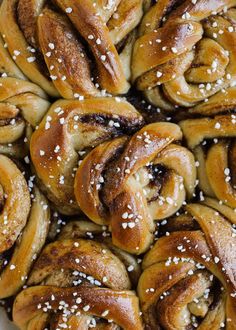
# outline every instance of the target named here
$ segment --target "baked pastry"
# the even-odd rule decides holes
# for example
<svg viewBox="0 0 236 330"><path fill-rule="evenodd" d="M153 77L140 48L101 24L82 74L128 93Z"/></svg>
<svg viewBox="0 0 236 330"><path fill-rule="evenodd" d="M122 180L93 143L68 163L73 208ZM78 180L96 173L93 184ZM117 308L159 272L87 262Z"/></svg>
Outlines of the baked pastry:
<svg viewBox="0 0 236 330"><path fill-rule="evenodd" d="M236 275L236 249L235 228L231 226L236 224L235 212L231 208L219 204L218 200L206 199L202 204L197 203L186 205L187 214L182 214L170 220L167 226L168 234L159 239L145 257L143 263L143 272L138 283L138 292L145 321L148 329L166 329L170 330L194 328L203 330L227 328L231 330L235 329L236 319Z"/></svg>
<svg viewBox="0 0 236 330"><path fill-rule="evenodd" d="M235 176L236 170L235 166L236 152L235 138L236 136L236 115L228 113L224 115L218 115L211 117L195 119L190 119L180 122L181 127L189 148L193 150L195 157L199 164L198 171L199 187L206 196L216 197L223 203L228 205L233 208L236 208Z"/></svg>
<svg viewBox="0 0 236 330"><path fill-rule="evenodd" d="M193 110L196 105L211 102L211 96L220 105L223 94L235 81L235 54L236 35L235 24L236 20L235 9L235 2L229 0L219 1L215 0L179 1L162 0L157 2L146 1L146 11L139 28L139 36L134 47L132 66L133 81L139 90L143 91L149 101L164 110L173 111L180 107L189 108ZM231 103L235 105L235 96ZM226 94L225 98L231 96Z"/></svg>
<svg viewBox="0 0 236 330"><path fill-rule="evenodd" d="M0 242L0 251L1 255L0 260L1 273L0 280L0 299L5 298L16 294L22 287L26 281L29 272L34 261L45 242L47 235L49 225L50 215L48 204L46 200L36 187L32 193L32 204L30 200L30 195L25 178L17 166L6 156L0 155L0 219L1 223Z"/></svg>
<svg viewBox="0 0 236 330"><path fill-rule="evenodd" d="M0 296L15 324L22 330L96 329L105 330L191 330L195 328L199 330L236 330L236 226L235 161L236 49L236 0L6 0L0 0L0 219L2 226L0 233Z"/></svg>
<svg viewBox="0 0 236 330"><path fill-rule="evenodd" d="M102 144L91 151L81 163L77 171L75 181L75 193L76 199L82 211L93 221L98 224L109 225L112 233L113 244L126 251L136 254L140 254L146 251L152 242L155 228L154 220L162 220L174 214L180 208L187 198L191 198L194 192L196 176L195 162L192 153L178 144L182 138L182 132L176 124L164 123L155 123L145 126L130 138L125 137L117 138Z"/></svg>
<svg viewBox="0 0 236 330"><path fill-rule="evenodd" d="M84 229L89 228L90 232L95 228L95 234L98 234L97 226L84 222L78 224L76 238L68 238L71 228L75 228L76 224L70 225L56 241L46 246L35 264L28 281L29 288L25 289L16 297L13 310L13 319L20 329L37 329L42 330L46 327L50 329L60 328L62 324L67 328L76 329L88 329L92 327L100 329L131 329L143 329L139 311L138 297L131 290L131 284L128 273L124 265L117 256L114 255L106 245L90 239L78 238L84 235Z"/></svg>
<svg viewBox="0 0 236 330"><path fill-rule="evenodd" d="M0 33L7 44L7 48L16 63L28 78L39 85L50 95L56 97L60 94L64 98L70 99L82 96L100 96L103 89L114 95L126 93L129 89L130 61L134 36L130 34L138 24L142 16L142 0L86 1L71 1L57 0L53 2L44 0L3 0L0 10Z"/></svg>
<svg viewBox="0 0 236 330"><path fill-rule="evenodd" d="M131 133L139 128L143 123L142 116L129 103L117 98L93 98L82 101L72 100L61 100L53 104L49 111L40 124L38 129L33 133L31 141L31 157L37 175L41 181L43 190L44 189L48 197L63 214L76 214L80 211L78 205L75 201L73 188L74 184L74 178L79 160L83 158L87 152L100 143L113 137L127 133Z"/></svg>
<svg viewBox="0 0 236 330"><path fill-rule="evenodd" d="M44 91L36 85L28 81L11 77L0 78L0 153L5 154L19 158L24 158L28 153L28 147L31 134L33 129L38 125L49 108L50 104Z"/></svg>

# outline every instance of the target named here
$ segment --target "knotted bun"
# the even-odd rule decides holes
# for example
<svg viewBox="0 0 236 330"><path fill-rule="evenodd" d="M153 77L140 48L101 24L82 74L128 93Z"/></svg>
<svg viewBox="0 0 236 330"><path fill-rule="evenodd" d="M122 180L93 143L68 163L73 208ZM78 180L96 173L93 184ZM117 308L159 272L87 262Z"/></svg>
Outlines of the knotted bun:
<svg viewBox="0 0 236 330"><path fill-rule="evenodd" d="M10 53L16 63L25 75L44 89L50 95L56 97L60 95L66 99L76 98L82 95L88 97L101 95L101 89L115 95L126 93L129 88L129 82L130 60L134 38L132 32L139 22L142 15L142 0L116 0L111 2L106 0L98 1L71 1L57 0L53 2L44 0L3 0L0 10L0 31Z"/></svg>
<svg viewBox="0 0 236 330"><path fill-rule="evenodd" d="M217 200L207 198L203 204L187 204L187 214L183 214L171 219L168 224L168 234L158 239L154 246L146 255L143 262L143 272L138 283L138 292L145 321L148 329L166 329L170 330L195 328L201 330L226 328L231 330L235 329L236 287L236 259L236 247L235 230L232 225L236 224L236 219L234 211L228 207L220 205Z"/></svg>
<svg viewBox="0 0 236 330"><path fill-rule="evenodd" d="M37 174L48 197L62 213L69 214L75 214L79 212L78 204L75 201L73 188L74 184L74 178L78 163L85 155L90 150L100 143L113 137L127 133L131 133L136 130L143 124L143 120L140 114L127 102L120 99L110 98L94 98L81 101L72 101L60 100L53 104L49 111L40 124L38 129L33 133L31 141L31 158Z"/></svg>
<svg viewBox="0 0 236 330"><path fill-rule="evenodd" d="M52 330L58 328L62 324L73 329L88 329L93 326L99 329L139 329L143 329L139 313L139 306L137 297L131 290L131 283L124 265L120 259L112 253L107 245L96 241L78 237L84 235L84 230L89 228L97 234L97 229L85 222L78 222L77 238L65 238L65 231L69 235L71 227L68 223L69 228L65 230L56 241L46 246L35 264L28 281L30 287L20 293L16 298L13 311L13 319L20 329L33 329L36 323L39 330L47 327Z"/></svg>
<svg viewBox="0 0 236 330"><path fill-rule="evenodd" d="M140 254L147 250L153 240L154 220L161 220L174 214L185 202L186 194L188 199L193 196L196 176L194 157L188 150L179 144L182 138L182 132L177 125L163 122L147 125L130 138L122 137L103 143L90 152L82 162L77 171L75 181L75 196L82 211L95 223L109 225L112 233L113 244L131 253Z"/></svg>
<svg viewBox="0 0 236 330"><path fill-rule="evenodd" d="M193 108L197 105L206 102L211 102L211 97L219 98L218 103L221 104L221 91L227 90L235 81L235 63L236 25L235 2L228 0L220 1L216 0L178 1L163 0L155 3L147 2L146 12L139 29L139 37L135 43L132 62L133 79L138 89L143 91L150 102L167 111L173 111L179 107Z"/></svg>

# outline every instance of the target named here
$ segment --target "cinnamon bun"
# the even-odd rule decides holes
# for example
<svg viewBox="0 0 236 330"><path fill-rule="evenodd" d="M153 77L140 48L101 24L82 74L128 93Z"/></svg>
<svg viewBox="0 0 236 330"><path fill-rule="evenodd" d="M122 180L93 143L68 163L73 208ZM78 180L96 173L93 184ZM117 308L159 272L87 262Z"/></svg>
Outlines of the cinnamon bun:
<svg viewBox="0 0 236 330"><path fill-rule="evenodd" d="M95 223L109 225L112 233L113 244L131 253L140 254L146 251L152 242L155 228L153 220L162 220L174 214L180 208L187 198L191 198L194 193L196 175L195 162L192 153L178 143L182 140L182 132L176 124L164 123L155 123L145 126L130 138L125 137L117 138L99 145L87 155L78 168L75 179L75 193L76 199L82 211Z"/></svg>

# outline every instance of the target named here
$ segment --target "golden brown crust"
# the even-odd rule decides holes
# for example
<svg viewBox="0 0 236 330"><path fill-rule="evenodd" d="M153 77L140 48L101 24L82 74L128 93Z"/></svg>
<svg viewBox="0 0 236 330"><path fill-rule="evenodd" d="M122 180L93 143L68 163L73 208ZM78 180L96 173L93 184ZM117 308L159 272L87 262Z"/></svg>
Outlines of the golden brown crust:
<svg viewBox="0 0 236 330"><path fill-rule="evenodd" d="M108 174L109 181L109 185L104 188L105 200L109 203L112 199L116 198L121 191L123 186L126 182L130 175L134 174L135 172L146 164L152 161L156 155L163 150L170 144L175 141L181 140L182 136L181 132L177 126L173 124L165 123L155 123L144 127L133 136L128 145L125 149L122 155L116 163L114 167L110 168ZM121 170L117 173L116 168L118 168ZM125 160L128 156L129 160Z"/></svg>
<svg viewBox="0 0 236 330"><path fill-rule="evenodd" d="M185 22L179 23L174 22L169 24L158 30L159 33L153 32L138 39L136 43L134 48L133 67L133 79L136 80L140 76L146 72L162 64L167 62L176 57L192 49L193 45L194 45L201 39L202 33L201 25L197 23L191 23ZM166 35L170 36L166 42L165 40L165 47L169 50L165 52L162 50L163 44L156 42L156 38L157 39L163 40ZM172 47L176 48L176 52L171 51Z"/></svg>
<svg viewBox="0 0 236 330"><path fill-rule="evenodd" d="M113 1L114 6L116 2L119 2L119 5L116 7L117 9L108 22L109 33L112 40L115 45L116 45L126 37L130 31L136 27L139 23L142 17L143 12L142 7L142 0L124 0L122 1ZM100 16L104 17L103 15Z"/></svg>

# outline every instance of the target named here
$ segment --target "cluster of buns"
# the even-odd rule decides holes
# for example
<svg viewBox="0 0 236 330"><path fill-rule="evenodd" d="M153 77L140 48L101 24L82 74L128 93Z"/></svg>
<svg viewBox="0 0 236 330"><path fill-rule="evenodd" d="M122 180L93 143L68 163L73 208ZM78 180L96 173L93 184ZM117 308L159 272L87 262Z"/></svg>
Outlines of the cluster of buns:
<svg viewBox="0 0 236 330"><path fill-rule="evenodd" d="M236 0L0 0L0 291L1 302L16 326L22 330L87 330L91 328L99 330L222 330L236 330Z"/></svg>

